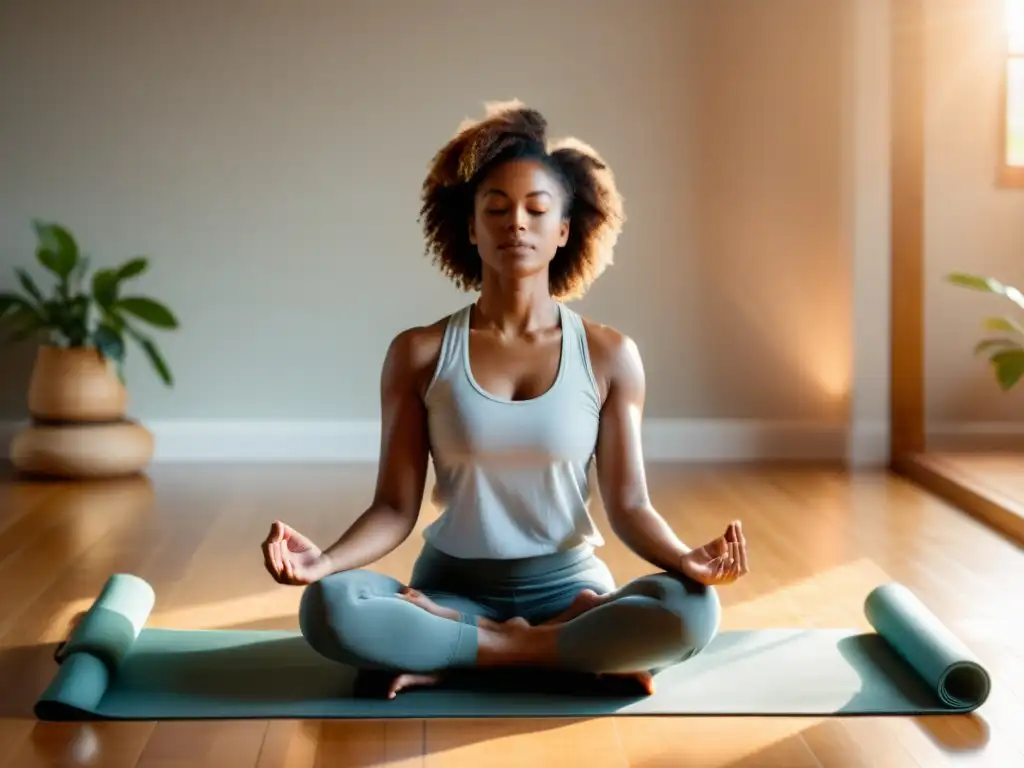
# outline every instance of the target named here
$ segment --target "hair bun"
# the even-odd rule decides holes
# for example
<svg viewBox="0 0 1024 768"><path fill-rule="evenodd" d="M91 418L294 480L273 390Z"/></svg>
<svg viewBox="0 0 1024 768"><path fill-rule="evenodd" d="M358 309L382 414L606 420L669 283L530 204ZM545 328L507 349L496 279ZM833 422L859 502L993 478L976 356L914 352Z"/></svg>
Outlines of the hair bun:
<svg viewBox="0 0 1024 768"><path fill-rule="evenodd" d="M521 101L514 99L507 101L485 103L485 116L479 120L467 119L460 125L455 141L462 144L461 150L458 154L457 179L462 182L469 181L490 157L518 140L534 143L546 149L548 122L538 110L525 106Z"/></svg>
<svg viewBox="0 0 1024 768"><path fill-rule="evenodd" d="M517 134L527 139L543 143L545 142L548 125L546 120L538 110L528 107L518 99L503 101L484 102L484 118L467 118L458 126L457 137L473 134L485 134L493 136L497 133L506 132Z"/></svg>

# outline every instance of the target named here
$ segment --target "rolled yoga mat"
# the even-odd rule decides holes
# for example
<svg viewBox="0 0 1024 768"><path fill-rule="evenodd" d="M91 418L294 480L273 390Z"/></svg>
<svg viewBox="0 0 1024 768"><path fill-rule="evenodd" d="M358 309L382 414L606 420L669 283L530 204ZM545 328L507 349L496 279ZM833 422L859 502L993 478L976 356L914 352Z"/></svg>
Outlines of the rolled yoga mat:
<svg viewBox="0 0 1024 768"><path fill-rule="evenodd" d="M914 715L970 712L983 704L990 692L990 677L972 653L906 588L893 582L874 589L865 600L865 613L876 634L840 629L764 629L722 632L704 652L657 675L654 695L616 694L592 684L593 677L517 670L504 677L472 673L471 683L443 688L410 690L391 700L352 695L357 671L324 658L311 649L298 632L266 630L182 630L144 627L156 597L148 582L128 574L114 574L56 656L60 669L33 709L41 720L158 720L181 719L546 717L688 715Z"/></svg>

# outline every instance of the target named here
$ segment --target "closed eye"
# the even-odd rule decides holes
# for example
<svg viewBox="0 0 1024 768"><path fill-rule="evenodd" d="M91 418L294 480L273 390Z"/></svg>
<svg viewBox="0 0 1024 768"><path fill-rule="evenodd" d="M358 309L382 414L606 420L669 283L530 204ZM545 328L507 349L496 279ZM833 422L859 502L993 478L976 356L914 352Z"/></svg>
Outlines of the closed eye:
<svg viewBox="0 0 1024 768"><path fill-rule="evenodd" d="M486 209L486 213L493 215L499 215L507 213L507 209ZM542 211L533 210L529 210L528 213L534 216L540 216L545 214L548 212L546 210Z"/></svg>

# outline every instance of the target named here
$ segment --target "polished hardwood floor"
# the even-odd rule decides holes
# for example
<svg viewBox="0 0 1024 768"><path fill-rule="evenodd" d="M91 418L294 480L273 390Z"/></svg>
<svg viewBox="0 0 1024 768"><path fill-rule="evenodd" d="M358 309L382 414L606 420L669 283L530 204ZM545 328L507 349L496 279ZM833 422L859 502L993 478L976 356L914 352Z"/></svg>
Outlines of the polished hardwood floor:
<svg viewBox="0 0 1024 768"><path fill-rule="evenodd" d="M734 516L743 520L750 548L752 573L722 591L726 628L760 626L867 626L861 603L869 590L883 580L897 579L909 587L980 656L995 676L992 696L974 715L907 718L600 718L583 720L284 721L54 724L34 721L30 706L55 672L51 654L73 614L87 607L112 571L131 571L151 581L158 595L150 626L294 628L299 589L274 584L263 569L259 544L273 518L281 517L326 545L363 509L374 484L373 466L157 466L146 478L78 484L0 478L0 766L249 767L380 766L677 766L861 766L1024 765L1024 552L978 521L899 478L883 473L850 474L827 466L650 466L650 481L656 505L685 541L697 544L719 533ZM598 503L595 512L610 542L602 554L620 581L649 570L610 535ZM419 546L418 532L375 568L405 578ZM434 517L428 506L419 527Z"/></svg>
<svg viewBox="0 0 1024 768"><path fill-rule="evenodd" d="M1024 453L1017 451L987 451L983 452L937 452L930 455L935 461L941 461L951 472L955 472L974 482L987 487L994 494L999 494L1014 505L1019 515L1024 509Z"/></svg>

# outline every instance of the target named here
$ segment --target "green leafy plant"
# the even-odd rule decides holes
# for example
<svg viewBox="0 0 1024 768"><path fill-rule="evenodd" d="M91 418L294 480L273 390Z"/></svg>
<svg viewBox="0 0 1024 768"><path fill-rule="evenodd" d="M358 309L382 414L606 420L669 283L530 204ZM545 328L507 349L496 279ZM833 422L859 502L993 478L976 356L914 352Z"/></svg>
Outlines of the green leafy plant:
<svg viewBox="0 0 1024 768"><path fill-rule="evenodd" d="M1005 391L1012 389L1024 375L1024 346L1021 342L1024 338L1024 325L1010 316L992 316L983 321L983 329L1002 335L981 339L974 347L975 355L987 354L1000 388ZM1018 308L1024 310L1024 292L994 278L959 272L948 275L947 280L954 285L999 296L1010 301Z"/></svg>
<svg viewBox="0 0 1024 768"><path fill-rule="evenodd" d="M64 347L93 347L114 364L123 383L127 338L138 344L165 385L173 386L172 374L155 342L136 325L138 320L156 329L171 330L179 328L178 319L165 305L145 295L122 295L130 281L142 275L148 269L148 259L139 255L116 267L96 270L88 281L89 256L81 252L75 239L67 228L59 224L34 220L33 225L38 241L36 255L39 264L55 277L55 284L49 296L44 293L24 268L14 268L24 293L0 292L0 324L13 327L13 332L6 340L24 340L37 335L45 344Z"/></svg>

